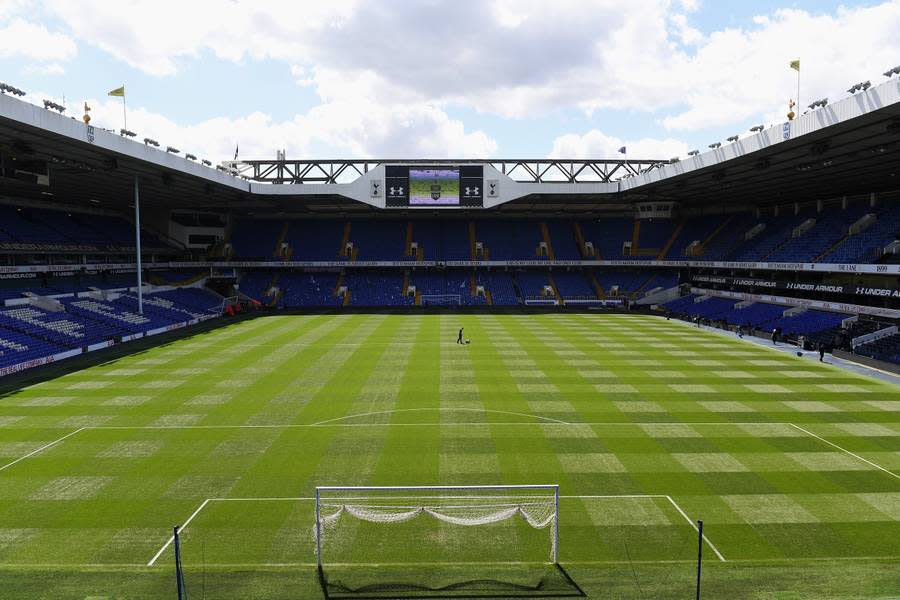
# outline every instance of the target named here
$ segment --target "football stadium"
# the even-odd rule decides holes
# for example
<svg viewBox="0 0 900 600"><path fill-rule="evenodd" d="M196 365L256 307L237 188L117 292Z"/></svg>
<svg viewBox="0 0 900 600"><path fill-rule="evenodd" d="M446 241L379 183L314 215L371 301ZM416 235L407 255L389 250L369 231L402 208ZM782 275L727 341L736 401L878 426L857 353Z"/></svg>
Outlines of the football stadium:
<svg viewBox="0 0 900 600"><path fill-rule="evenodd" d="M50 100L38 105L11 83L0 87L0 597L13 599L563 598L863 599L900 597L900 101L900 66L834 97L791 109L787 117L676 158L615 156L579 159L381 159L237 158L215 163L126 128L104 128Z"/></svg>

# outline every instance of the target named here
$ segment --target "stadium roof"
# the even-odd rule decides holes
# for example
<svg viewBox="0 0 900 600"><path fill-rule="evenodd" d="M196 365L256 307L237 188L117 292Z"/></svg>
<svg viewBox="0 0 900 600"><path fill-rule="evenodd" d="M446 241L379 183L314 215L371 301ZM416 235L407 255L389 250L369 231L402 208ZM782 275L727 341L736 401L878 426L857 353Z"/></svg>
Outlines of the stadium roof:
<svg viewBox="0 0 900 600"><path fill-rule="evenodd" d="M378 209L368 197L367 179L382 177L384 163L485 164L485 172L496 173L504 193L492 207L505 213L521 211L553 213L619 210L639 200L675 200L687 206L734 204L741 206L805 201L900 188L900 78L895 78L850 97L679 162L644 160L424 160L243 161L225 163L218 169L99 128L88 127L80 121L0 94L0 195L123 209L132 203L134 176L139 175L143 206L241 212L370 213ZM46 162L49 186L22 180L22 171L39 171ZM270 182L278 169L289 175L280 179L286 183L261 183L233 175L237 170Z"/></svg>

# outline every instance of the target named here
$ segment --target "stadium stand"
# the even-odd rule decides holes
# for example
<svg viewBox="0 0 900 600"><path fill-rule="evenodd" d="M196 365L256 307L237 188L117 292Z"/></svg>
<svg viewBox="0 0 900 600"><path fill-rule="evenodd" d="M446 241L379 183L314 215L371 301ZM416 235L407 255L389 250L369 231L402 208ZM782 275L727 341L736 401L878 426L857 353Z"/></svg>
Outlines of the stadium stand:
<svg viewBox="0 0 900 600"><path fill-rule="evenodd" d="M900 333L896 333L890 336L885 337L857 347L854 351L858 354L879 360L896 364L900 364Z"/></svg>
<svg viewBox="0 0 900 600"><path fill-rule="evenodd" d="M702 215L681 219L659 219L639 221L629 217L606 217L589 221L557 220L543 221L482 219L468 222L460 219L403 221L389 220L299 220L239 219L230 234L235 259L273 259L281 242L287 243L291 259L322 261L351 260L399 261L406 260L578 260L582 258L576 234L577 227L585 242L591 242L598 253L593 258L612 260L658 260L808 262L878 262L882 249L900 235L900 206L891 202L876 211L858 203L845 209L829 205L820 212L809 206L795 213L757 218L749 213ZM849 227L870 211L878 220L861 234L848 234ZM474 257L475 242L483 243L485 255ZM411 254L407 244L414 242L423 252L419 255ZM760 225L763 229L748 240L746 234ZM345 252L348 241L357 250L349 256ZM544 242L547 252L538 250Z"/></svg>
<svg viewBox="0 0 900 600"><path fill-rule="evenodd" d="M296 273L283 273L278 278L276 284L281 291L281 304L286 307L325 306L339 306L343 303L343 299L337 295L336 291L339 275L335 273L312 273L308 274Z"/></svg>
<svg viewBox="0 0 900 600"><path fill-rule="evenodd" d="M0 369L54 355L65 350L64 346L58 345L41 338L28 335L14 329L0 326Z"/></svg>
<svg viewBox="0 0 900 600"><path fill-rule="evenodd" d="M399 273L387 271L348 271L343 279L350 293L349 306L402 306L415 304L414 299L405 294L403 283L403 276Z"/></svg>

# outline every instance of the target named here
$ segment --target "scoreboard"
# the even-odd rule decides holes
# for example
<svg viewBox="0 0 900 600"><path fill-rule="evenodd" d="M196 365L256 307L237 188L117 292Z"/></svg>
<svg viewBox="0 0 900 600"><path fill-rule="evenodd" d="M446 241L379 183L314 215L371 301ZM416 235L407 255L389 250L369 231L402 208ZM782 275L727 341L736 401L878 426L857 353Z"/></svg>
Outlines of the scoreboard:
<svg viewBox="0 0 900 600"><path fill-rule="evenodd" d="M410 208L482 207L484 195L483 190L483 165L452 166L442 165L386 165L385 170L385 183L384 188L385 206L389 208Z"/></svg>

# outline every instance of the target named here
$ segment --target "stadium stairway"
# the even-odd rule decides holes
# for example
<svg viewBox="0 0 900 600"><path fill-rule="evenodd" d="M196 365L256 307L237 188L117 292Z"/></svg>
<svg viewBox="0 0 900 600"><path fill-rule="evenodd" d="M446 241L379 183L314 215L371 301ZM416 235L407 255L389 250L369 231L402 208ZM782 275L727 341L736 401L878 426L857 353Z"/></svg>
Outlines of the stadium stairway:
<svg viewBox="0 0 900 600"><path fill-rule="evenodd" d="M555 260L555 255L549 229L546 222L541 222L540 227L542 238L546 245L547 249L547 255L550 260Z"/></svg>
<svg viewBox="0 0 900 600"><path fill-rule="evenodd" d="M345 270L341 269L336 282L333 290L332 295L336 297L339 295L340 288L345 284Z"/></svg>
<svg viewBox="0 0 900 600"><path fill-rule="evenodd" d="M278 237L272 255L280 258L283 260L289 260L293 252L289 247L283 251L282 248L288 232L289 227L289 223L285 220Z"/></svg>
<svg viewBox="0 0 900 600"><path fill-rule="evenodd" d="M343 231L340 245L339 247L338 256L343 257L349 257L350 255L347 251L347 245L350 240L351 231L352 223L348 221L344 223Z"/></svg>
<svg viewBox="0 0 900 600"><path fill-rule="evenodd" d="M717 239L717 236L728 227L731 226L735 219L735 215L729 215L701 242L701 252L699 256L703 257L706 253L706 249L709 248L713 241Z"/></svg>
<svg viewBox="0 0 900 600"><path fill-rule="evenodd" d="M685 225L685 221L683 218L675 228L664 246L660 251L655 260L665 260L669 251L683 230Z"/></svg>
<svg viewBox="0 0 900 600"><path fill-rule="evenodd" d="M843 236L839 239L835 241L830 246L813 258L811 262L817 263L833 252L846 241L850 237L849 232L845 232Z"/></svg>
<svg viewBox="0 0 900 600"><path fill-rule="evenodd" d="M582 258L600 258L596 256L596 247L592 253L588 251L580 224L576 221L572 221L572 228L576 243Z"/></svg>
<svg viewBox="0 0 900 600"><path fill-rule="evenodd" d="M404 247L404 256L409 257L413 255L412 249L413 237L413 223L409 220L406 225L406 231Z"/></svg>
<svg viewBox="0 0 900 600"><path fill-rule="evenodd" d="M606 295L605 291L593 272L594 271L588 271L587 273L591 284L595 291L598 299L602 300L606 299Z"/></svg>
<svg viewBox="0 0 900 600"><path fill-rule="evenodd" d="M279 296L280 290L274 294L269 294L269 292L275 288L278 284L279 278L279 272L274 272L270 283L268 287L263 292L263 294L271 295L271 299L266 306L271 307L278 306Z"/></svg>
<svg viewBox="0 0 900 600"><path fill-rule="evenodd" d="M548 280L551 287L554 293L555 298L559 306L565 305L565 301L560 293L553 275L548 273Z"/></svg>

